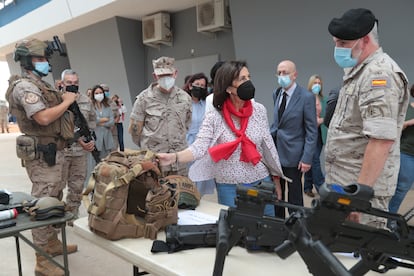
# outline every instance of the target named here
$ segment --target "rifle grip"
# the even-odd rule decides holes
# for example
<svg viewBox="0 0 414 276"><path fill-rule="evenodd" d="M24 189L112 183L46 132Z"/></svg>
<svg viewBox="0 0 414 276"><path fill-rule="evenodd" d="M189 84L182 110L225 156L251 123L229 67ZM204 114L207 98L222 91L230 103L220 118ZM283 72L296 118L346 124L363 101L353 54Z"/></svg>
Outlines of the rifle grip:
<svg viewBox="0 0 414 276"><path fill-rule="evenodd" d="M220 209L220 214L218 224L217 241L216 250L216 254L214 267L213 276L221 276L223 271L224 264L226 256L229 250L229 239L228 228L226 220L227 211L222 209L221 211Z"/></svg>
<svg viewBox="0 0 414 276"><path fill-rule="evenodd" d="M274 249L274 251L281 259L285 259L287 258L295 252L296 252L296 248L294 244L294 243L289 240L285 240L285 241Z"/></svg>

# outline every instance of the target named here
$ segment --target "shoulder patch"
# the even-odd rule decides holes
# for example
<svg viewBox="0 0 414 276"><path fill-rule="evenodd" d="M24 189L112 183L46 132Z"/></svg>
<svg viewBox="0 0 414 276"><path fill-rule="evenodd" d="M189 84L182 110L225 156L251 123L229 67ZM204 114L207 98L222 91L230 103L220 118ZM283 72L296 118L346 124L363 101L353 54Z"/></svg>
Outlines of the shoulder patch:
<svg viewBox="0 0 414 276"><path fill-rule="evenodd" d="M30 92L26 93L25 92L25 97L24 99L27 104L33 104L38 102L39 100L39 96L34 93Z"/></svg>
<svg viewBox="0 0 414 276"><path fill-rule="evenodd" d="M389 87L389 82L388 78L374 78L376 79L371 79L371 88L378 88L385 87Z"/></svg>

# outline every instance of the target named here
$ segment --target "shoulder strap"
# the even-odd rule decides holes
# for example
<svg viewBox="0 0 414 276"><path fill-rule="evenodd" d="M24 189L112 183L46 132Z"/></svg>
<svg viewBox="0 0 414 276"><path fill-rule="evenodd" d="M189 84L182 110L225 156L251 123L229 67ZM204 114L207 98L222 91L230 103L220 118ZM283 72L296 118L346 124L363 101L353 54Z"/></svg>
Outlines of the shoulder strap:
<svg viewBox="0 0 414 276"><path fill-rule="evenodd" d="M96 215L100 215L105 210L106 202L106 197L107 193L115 188L125 185L129 184L132 179L139 175L143 172L143 168L140 164L136 164L125 174L121 177L115 179L108 184L105 189L99 202L96 202L96 205L91 206L88 211L92 214ZM83 194L86 201L85 196L87 197L90 189L89 185L88 183L88 187ZM93 187L95 183L95 180L93 180ZM92 174L91 178L95 176L93 175ZM85 206L86 208L86 203Z"/></svg>
<svg viewBox="0 0 414 276"><path fill-rule="evenodd" d="M8 83L9 81L9 86L8 88L5 96L9 104L12 99L10 97L11 94L14 89L14 88L17 84L18 83L22 80L22 77L18 75L13 75L9 78Z"/></svg>
<svg viewBox="0 0 414 276"><path fill-rule="evenodd" d="M105 210L106 200L106 194L110 191L117 187L129 184L134 178L150 170L154 171L157 175L161 174L157 166L150 162L145 162L133 164L125 164L126 160L125 156L132 156L137 155L143 153L140 151L134 151L130 152L114 152L109 155L104 161L109 161L108 158L113 162L116 162L127 166L129 169L124 175L115 179L109 183L103 193L101 198L99 202L96 202L96 205L92 206L89 198L89 194L93 191L96 183L96 171L93 172L88 182L88 186L86 188L83 193L83 201L87 210L91 213L97 215L101 214ZM155 158L155 153L150 151L146 151L145 155L145 159L148 160Z"/></svg>

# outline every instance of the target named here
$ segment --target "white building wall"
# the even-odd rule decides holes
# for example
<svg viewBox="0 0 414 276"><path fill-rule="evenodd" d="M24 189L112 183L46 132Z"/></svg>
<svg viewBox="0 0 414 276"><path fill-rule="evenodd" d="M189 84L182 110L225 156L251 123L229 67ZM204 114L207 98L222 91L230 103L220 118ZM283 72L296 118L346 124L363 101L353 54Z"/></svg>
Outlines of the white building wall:
<svg viewBox="0 0 414 276"><path fill-rule="evenodd" d="M4 27L0 29L0 48L4 47L8 45L13 45L17 42L27 37L35 36L40 39L51 39L46 33L43 37L40 33L46 30L69 21L75 18L97 9L101 7L116 1L116 0L53 0L8 24Z"/></svg>

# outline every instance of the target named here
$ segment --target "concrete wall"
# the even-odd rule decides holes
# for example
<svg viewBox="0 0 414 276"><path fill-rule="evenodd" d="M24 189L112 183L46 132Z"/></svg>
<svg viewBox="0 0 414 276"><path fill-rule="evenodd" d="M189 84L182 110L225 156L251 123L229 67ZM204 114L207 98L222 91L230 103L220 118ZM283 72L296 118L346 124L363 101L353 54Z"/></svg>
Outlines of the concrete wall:
<svg viewBox="0 0 414 276"><path fill-rule="evenodd" d="M270 122L273 118L273 104L271 93L277 82L275 71L278 62L284 59L291 59L296 63L298 72L298 84L306 86L310 75L320 74L324 82L324 94L327 95L330 89L341 83L343 72L335 63L333 57L334 44L327 28L329 21L334 17L340 17L348 8L363 7L371 9L379 20L379 31L380 41L385 51L398 62L409 78L414 75L414 65L411 61L411 49L414 42L414 37L405 32L414 24L411 12L414 8L414 1L408 0L391 1L383 0L355 0L341 1L321 0L310 4L308 0L275 1L271 0L262 0L254 2L250 0L230 0L233 30L229 32L218 32L214 38L197 32L196 27L196 11L194 7L170 15L174 38L172 47L163 45L158 49L142 45L141 22L123 18L115 17L66 34L65 38L70 66L80 74L82 91L96 83L108 82L112 93L117 93L122 97L130 112L135 96L152 81L152 60L160 56L171 56L181 60L218 54L220 60L241 59L248 62L251 75L256 88L256 99L267 107ZM11 73L21 72L12 60L12 56L8 54L7 59ZM126 147L134 147L128 134L125 133ZM49 76L47 80L53 83L53 77Z"/></svg>
<svg viewBox="0 0 414 276"><path fill-rule="evenodd" d="M152 74L153 70L152 65L152 60L162 56L168 56L173 57L177 60L187 59L196 57L200 57L218 54L220 60L230 60L235 58L233 39L233 35L232 32L219 32L214 35L216 36L209 36L197 32L196 11L195 7L186 10L172 14L170 18L173 31L173 47L163 46L159 49L157 49L146 47L146 64L147 80L149 84L152 80ZM194 54L191 54L191 49L194 49ZM204 72L208 75L210 72Z"/></svg>
<svg viewBox="0 0 414 276"><path fill-rule="evenodd" d="M265 0L254 2L247 0L231 0L231 9L235 50L237 59L243 59L248 62L251 75L256 88L256 99L267 107L270 121L273 117L273 104L271 93L277 82L275 75L276 67L279 61L286 59L292 59L297 66L299 84L306 87L310 76L314 74L320 74L324 82L324 95L328 94L329 90L341 83L343 72L336 64L333 58L334 45L331 37L327 29L330 20L335 17L339 17L348 9L361 7L371 9L379 20L379 38L385 52L395 59L406 73L410 80L414 74L414 64L412 60L411 50L414 43L414 37L405 32L414 24L412 13L414 6L414 2L409 0L390 1L382 0L357 0L339 1L323 0L311 2L304 0L281 1Z"/></svg>
<svg viewBox="0 0 414 276"><path fill-rule="evenodd" d="M89 12L111 3L116 0L108 0L90 1L78 0L64 1L60 0L44 1L37 1L25 0L23 1L15 1L16 3L8 6L6 10L2 11L0 14L1 17L3 12L10 13L24 14L26 9L34 9L21 17L8 23L5 28L0 28L0 47L19 41L24 38L29 37L36 37L36 34L56 25L63 24L72 19L83 15ZM29 3L31 2L40 2L38 3ZM14 32L10 30L19 30ZM46 39L44 36L40 39ZM54 35L52 34L49 39Z"/></svg>
<svg viewBox="0 0 414 276"><path fill-rule="evenodd" d="M92 87L97 84L105 83L109 85L111 95L117 94L122 98L127 109L131 111L133 102L131 96L132 92L142 88L142 83L144 83L144 65L143 60L144 50L141 41L141 24L139 21L115 17L64 35L72 68L79 73L80 79L80 90L84 92L88 87ZM129 135L125 135L124 139L127 147L132 147L132 141ZM129 123L129 116L126 117L125 128Z"/></svg>
<svg viewBox="0 0 414 276"><path fill-rule="evenodd" d="M173 47L163 45L158 49L145 46L142 42L142 30L140 21L117 17L94 24L70 33L65 34L65 40L71 67L79 73L80 79L80 90L84 91L95 84L106 83L110 86L111 95L117 94L124 99L124 103L130 113L136 96L152 82L152 60L160 56L174 56L177 60L218 54L221 59L235 59L232 32L226 32L218 33L214 38L198 33L196 29L196 16L195 7L171 15L171 23L174 33ZM129 123L129 114L124 122L126 147L135 147L127 131ZM194 49L194 55L191 54L190 49Z"/></svg>

